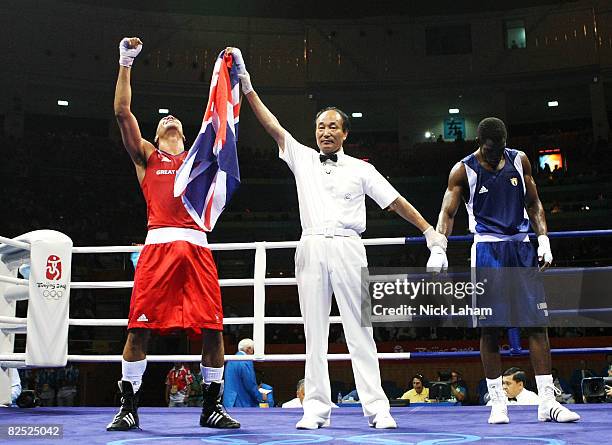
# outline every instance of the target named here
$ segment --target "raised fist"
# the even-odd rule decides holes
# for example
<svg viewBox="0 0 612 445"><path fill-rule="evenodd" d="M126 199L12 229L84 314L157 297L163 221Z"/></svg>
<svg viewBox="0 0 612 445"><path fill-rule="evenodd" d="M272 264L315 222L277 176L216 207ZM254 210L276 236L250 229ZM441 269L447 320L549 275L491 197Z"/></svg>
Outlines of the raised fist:
<svg viewBox="0 0 612 445"><path fill-rule="evenodd" d="M119 46L119 50L120 54L119 63L122 66L130 68L132 65L135 57L139 54L142 49L143 44L141 40L137 37L128 38L126 37L121 40Z"/></svg>

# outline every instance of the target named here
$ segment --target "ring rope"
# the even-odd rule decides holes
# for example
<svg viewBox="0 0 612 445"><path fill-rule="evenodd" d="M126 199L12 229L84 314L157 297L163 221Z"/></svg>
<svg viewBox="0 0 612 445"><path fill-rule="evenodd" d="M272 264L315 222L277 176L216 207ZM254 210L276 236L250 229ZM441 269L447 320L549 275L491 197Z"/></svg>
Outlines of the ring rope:
<svg viewBox="0 0 612 445"><path fill-rule="evenodd" d="M591 237L612 236L612 229L596 229L598 230L575 231L568 231L548 232L547 236L550 238L568 238L579 237L577 238ZM470 234L468 235L457 235L448 237L448 241L465 242L473 241L474 234ZM424 241L424 237L405 237L405 244L414 243L418 243ZM531 232L526 234L531 238L536 238L537 234Z"/></svg>
<svg viewBox="0 0 612 445"><path fill-rule="evenodd" d="M31 250L30 244L26 242L16 240L0 236L0 253L2 249L3 250L11 251L14 249L8 249L7 246L10 246L15 248L24 250L29 251ZM1 252L4 253L6 252Z"/></svg>
<svg viewBox="0 0 612 445"><path fill-rule="evenodd" d="M73 253L116 253L137 252L141 251L143 246L89 246L87 247L73 247ZM384 238L378 238L362 239L365 246L387 245L401 245L425 242L425 238L421 236L413 237L406 237ZM548 238L555 238L588 237L612 236L612 229L601 229L599 230L573 231L568 231L548 232ZM212 250L254 250L257 245L253 242L247 243L214 243L207 246ZM266 250L271 249L278 249L293 248L297 247L298 241L281 241L279 242L262 242L265 246ZM448 241L464 242L473 240L473 235L455 235L448 237ZM531 238L536 237L536 233L527 233Z"/></svg>

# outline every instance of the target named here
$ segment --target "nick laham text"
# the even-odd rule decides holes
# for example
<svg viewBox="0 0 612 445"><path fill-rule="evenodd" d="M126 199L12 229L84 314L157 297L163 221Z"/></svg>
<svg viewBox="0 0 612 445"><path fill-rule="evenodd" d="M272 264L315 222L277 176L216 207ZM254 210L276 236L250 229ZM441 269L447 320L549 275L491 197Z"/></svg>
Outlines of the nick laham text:
<svg viewBox="0 0 612 445"><path fill-rule="evenodd" d="M448 306L424 305L401 305L397 307L385 307L382 305L374 305L372 308L372 314L378 316L493 316L492 308L487 308L471 307L467 305L461 306L452 305Z"/></svg>

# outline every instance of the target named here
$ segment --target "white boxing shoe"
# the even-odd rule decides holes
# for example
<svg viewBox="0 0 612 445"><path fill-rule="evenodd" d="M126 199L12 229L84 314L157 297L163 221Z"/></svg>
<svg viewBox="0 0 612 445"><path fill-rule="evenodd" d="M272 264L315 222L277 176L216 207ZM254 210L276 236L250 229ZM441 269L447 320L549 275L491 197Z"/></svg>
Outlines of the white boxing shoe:
<svg viewBox="0 0 612 445"><path fill-rule="evenodd" d="M508 416L507 403L507 397L504 391L500 389L489 391L491 398L491 412L487 422L490 424L508 424L510 421Z"/></svg>
<svg viewBox="0 0 612 445"><path fill-rule="evenodd" d="M574 422L580 420L580 415L570 410L558 402L555 398L555 394L561 393L561 391L552 385L547 385L542 393L539 406L538 407L538 420L544 422L549 421L553 421L561 423Z"/></svg>
<svg viewBox="0 0 612 445"><path fill-rule="evenodd" d="M315 429L330 427L330 418L323 418L316 416L304 415L301 420L296 423L296 429L317 430Z"/></svg>
<svg viewBox="0 0 612 445"><path fill-rule="evenodd" d="M396 429L397 425L390 413L385 411L369 417L369 426L378 429Z"/></svg>
<svg viewBox="0 0 612 445"><path fill-rule="evenodd" d="M491 407L491 412L487 422L490 424L507 424L510 422L507 411L507 407L505 403L494 403Z"/></svg>

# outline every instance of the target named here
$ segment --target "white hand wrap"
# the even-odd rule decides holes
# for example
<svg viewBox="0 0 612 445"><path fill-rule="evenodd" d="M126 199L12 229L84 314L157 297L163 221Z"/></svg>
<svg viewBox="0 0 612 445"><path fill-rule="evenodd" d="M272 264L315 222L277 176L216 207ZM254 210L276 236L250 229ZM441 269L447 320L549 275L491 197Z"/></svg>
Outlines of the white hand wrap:
<svg viewBox="0 0 612 445"><path fill-rule="evenodd" d="M548 236L544 235L540 235L537 239L538 239L538 247L537 252L539 261L542 262L542 261L546 263L551 264L553 260L553 257Z"/></svg>
<svg viewBox="0 0 612 445"><path fill-rule="evenodd" d="M434 246L440 246L445 252L447 247L447 238L443 235L438 232L431 226L423 233L426 240L427 246L431 251Z"/></svg>
<svg viewBox="0 0 612 445"><path fill-rule="evenodd" d="M247 74L247 72L243 57L240 50L237 48L233 48L231 51L232 56L238 72L238 74Z"/></svg>
<svg viewBox="0 0 612 445"><path fill-rule="evenodd" d="M129 48L129 38L123 38L119 45L120 58L119 59L119 65L130 68L131 67L136 56L141 52L142 48L142 44L138 44L135 48Z"/></svg>
<svg viewBox="0 0 612 445"><path fill-rule="evenodd" d="M250 93L250 92L254 91L251 83L250 76L248 72L243 73L245 74L238 74L239 79L240 78L242 90L245 95Z"/></svg>
<svg viewBox="0 0 612 445"><path fill-rule="evenodd" d="M427 262L426 268L427 272L439 273L448 269L448 262L445 250L439 246L433 246L431 249L431 253L429 258Z"/></svg>

